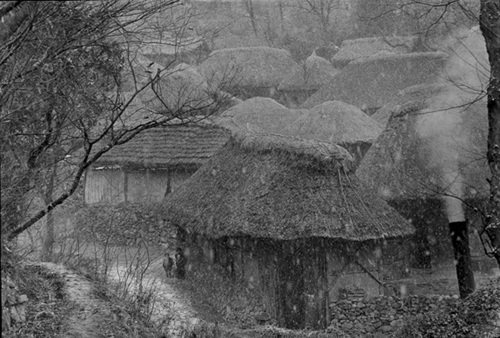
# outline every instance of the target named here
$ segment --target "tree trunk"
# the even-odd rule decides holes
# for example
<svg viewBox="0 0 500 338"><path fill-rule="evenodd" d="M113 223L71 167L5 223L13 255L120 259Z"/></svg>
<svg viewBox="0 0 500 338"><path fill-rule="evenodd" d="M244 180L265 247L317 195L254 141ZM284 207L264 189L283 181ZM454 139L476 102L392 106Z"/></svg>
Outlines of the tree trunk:
<svg viewBox="0 0 500 338"><path fill-rule="evenodd" d="M480 28L485 39L486 47L488 54L491 69L490 80L487 91L488 96L487 101L489 129L488 132L488 143L487 158L491 173L490 188L489 214L487 218L486 233L490 241L492 252L500 268L500 4L498 0L481 0Z"/></svg>
<svg viewBox="0 0 500 338"><path fill-rule="evenodd" d="M467 230L467 226L466 222L450 222L449 226L455 258L455 261L460 297L465 298L475 290L475 286L474 275L471 266L471 258L468 233Z"/></svg>
<svg viewBox="0 0 500 338"><path fill-rule="evenodd" d="M53 250L55 241L54 232L54 216L52 210L48 212L46 217L45 234L44 240L42 246L41 256L40 258L42 262L51 262L53 259ZM57 173L57 164L55 161L55 156L51 156L55 163L52 164L52 168L46 190L44 193L44 201L45 205L49 205L53 200L53 194L55 177Z"/></svg>

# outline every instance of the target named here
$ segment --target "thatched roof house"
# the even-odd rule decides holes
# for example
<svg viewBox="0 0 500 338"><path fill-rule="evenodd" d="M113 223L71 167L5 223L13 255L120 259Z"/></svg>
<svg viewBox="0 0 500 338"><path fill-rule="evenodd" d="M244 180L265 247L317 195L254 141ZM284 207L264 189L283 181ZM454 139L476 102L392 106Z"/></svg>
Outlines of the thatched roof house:
<svg viewBox="0 0 500 338"><path fill-rule="evenodd" d="M412 234L412 229L396 212L363 186L352 173L352 158L345 149L332 144L283 136L254 134L242 137L236 136L214 157L171 196L167 206L171 219L193 231L215 238L226 236L242 236L263 237L284 240L311 237L321 237L360 241Z"/></svg>
<svg viewBox="0 0 500 338"><path fill-rule="evenodd" d="M229 132L221 127L207 123L194 125L174 125L163 127L159 127L143 131L127 143L115 147L101 157L86 174L85 195L86 203L90 204L103 202L113 204L128 201L141 202L160 201L191 175L229 140Z"/></svg>
<svg viewBox="0 0 500 338"><path fill-rule="evenodd" d="M352 285L352 280L369 295L383 294L383 288L376 280L382 268L382 261L373 260L376 250L385 251L382 240L409 235L414 231L410 224L358 180L352 171L352 159L346 150L338 146L317 141L265 134L246 134L238 133L219 152L166 200L164 213L169 220L180 228L185 247L189 250L188 263L195 267L198 261L219 264L229 272L247 282L250 288L256 288L262 296L267 313L281 326L292 328L325 328L328 324L328 303L338 296L339 289ZM405 260L401 257L387 265L389 270ZM405 251L398 245L400 255Z"/></svg>
<svg viewBox="0 0 500 338"><path fill-rule="evenodd" d="M437 84L432 86L434 92L426 94L428 88L412 88L393 105L385 108L391 116L384 131L366 154L356 172L357 176L406 217L413 220L413 225L418 229L415 238L414 263L420 267L429 267L433 264L449 263L453 258L448 227L449 222L458 221L462 214L470 223L481 222L473 207L481 209L483 201L488 195L488 182L489 172L485 156L486 150L487 112L484 100L472 104L462 90L450 85L446 86ZM471 247L477 257L485 256L481 244L477 242L478 237L471 236ZM467 98L465 102L461 101L462 96Z"/></svg>
<svg viewBox="0 0 500 338"><path fill-rule="evenodd" d="M363 156L382 131L382 127L378 123L355 106L339 101L329 101L314 107L297 118L290 127L289 133L298 137L308 139L314 139L340 145L348 149L359 161Z"/></svg>
<svg viewBox="0 0 500 338"><path fill-rule="evenodd" d="M301 105L300 108L311 108L326 101L339 100L356 106L371 115L375 111L394 99L398 92L403 89L415 85L429 83L433 83L439 75L447 59L447 54L439 52L418 53L383 55L352 62L338 73L331 82L321 88Z"/></svg>
<svg viewBox="0 0 500 338"><path fill-rule="evenodd" d="M296 110L289 109L272 99L263 97L255 97L244 101L234 106L222 113L221 117L216 119L217 124L233 130L246 130L252 132L259 132L283 134L288 134L288 127L302 114Z"/></svg>
<svg viewBox="0 0 500 338"><path fill-rule="evenodd" d="M351 62L357 60L370 57L378 53L387 53L400 54L412 52L415 46L417 39L416 37L376 37L362 38L351 40L344 40L341 45L339 51L332 57L331 62L335 67L342 68Z"/></svg>
<svg viewBox="0 0 500 338"><path fill-rule="evenodd" d="M222 90L227 91L243 99L255 96L265 96L272 97L280 83L289 71L297 66L290 53L286 50L260 46L262 47L248 47L221 49L212 52L206 60L199 65L199 69L209 82L217 86Z"/></svg>

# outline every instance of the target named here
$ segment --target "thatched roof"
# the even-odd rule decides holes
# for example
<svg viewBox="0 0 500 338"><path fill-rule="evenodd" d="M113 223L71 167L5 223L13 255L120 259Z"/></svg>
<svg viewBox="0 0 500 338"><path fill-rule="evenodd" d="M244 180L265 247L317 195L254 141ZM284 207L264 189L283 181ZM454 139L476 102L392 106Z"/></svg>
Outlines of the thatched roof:
<svg viewBox="0 0 500 338"><path fill-rule="evenodd" d="M208 58L200 64L199 69L209 82L212 81L223 90L233 87L251 87L256 88L277 87L289 71L297 66L290 53L286 50L260 46L262 47L247 47L222 49L212 52Z"/></svg>
<svg viewBox="0 0 500 338"><path fill-rule="evenodd" d="M272 99L261 97L254 97L240 103L225 111L216 121L220 125L233 130L246 130L250 131L283 134L287 134L288 127L300 116L300 112L295 110L291 110Z"/></svg>
<svg viewBox="0 0 500 338"><path fill-rule="evenodd" d="M329 61L318 56L313 51L313 54L307 58L304 67L298 66L293 71L289 71L289 75L285 77L278 87L279 90L290 91L304 90L311 91L317 90L323 85L329 83L338 72Z"/></svg>
<svg viewBox="0 0 500 338"><path fill-rule="evenodd" d="M120 90L124 92L130 92L135 91L135 85L140 86L146 83L152 79L158 72L163 70L166 68L159 64L154 62L142 54L139 50L131 51L128 56L130 63L125 66L121 74L122 81L121 85Z"/></svg>
<svg viewBox="0 0 500 338"><path fill-rule="evenodd" d="M307 139L315 139L326 142L343 145L348 144L353 144L361 142L369 143L373 143L382 131L382 127L374 120L356 107L340 101L328 101L312 108L301 116L297 118L290 128L290 134L299 137Z"/></svg>
<svg viewBox="0 0 500 338"><path fill-rule="evenodd" d="M384 129L393 113L398 114L399 112L407 110L404 106L413 105L417 102L425 102L425 100L433 95L440 93L448 87L448 85L443 83L434 83L430 84L423 84L409 87L397 93L396 97L390 102L389 102L375 112L371 117L379 123Z"/></svg>
<svg viewBox="0 0 500 338"><path fill-rule="evenodd" d="M469 98L458 88L452 85L433 85L439 89L427 97L415 89L408 91L406 96L398 98L400 103L389 108L392 115L384 131L366 154L356 172L359 178L380 193L386 200L393 199L440 196L452 183L461 183L457 180L450 181L449 174L456 170L460 172L463 182L455 187L463 188L461 193L453 191L452 195L463 194L464 199L487 195L488 185L486 180L489 174L485 156L486 152L487 112L485 99L471 104Z"/></svg>
<svg viewBox="0 0 500 338"><path fill-rule="evenodd" d="M359 241L407 235L413 232L412 226L395 211L362 184L349 170L352 159L345 149L331 144L288 137L256 134L247 136L236 135L208 162L167 198L164 213L169 220L191 232L199 233L214 238L226 236L246 236L284 240L312 237L319 237Z"/></svg>
<svg viewBox="0 0 500 338"><path fill-rule="evenodd" d="M211 106L215 104L215 91L210 88L205 79L193 66L181 63L175 67L162 73L158 81L154 84L153 88L148 88L141 94L140 98L146 108L154 112L171 111L191 111Z"/></svg>
<svg viewBox="0 0 500 338"><path fill-rule="evenodd" d="M353 62L339 72L330 83L322 87L302 104L300 108L311 108L326 101L339 100L356 106L365 111L380 107L393 100L400 90L415 85L434 82L439 75L447 58L447 54L438 52L417 53L388 55L380 56Z"/></svg>
<svg viewBox="0 0 500 338"><path fill-rule="evenodd" d="M417 40L416 37L370 37L368 38L361 38L353 40L344 40L341 45L339 51L332 57L331 62L337 67L342 68L352 61L369 57L381 52L386 52L399 54L411 52L413 49Z"/></svg>
<svg viewBox="0 0 500 338"><path fill-rule="evenodd" d="M95 166L116 166L136 168L151 168L155 169L172 167L173 166L188 166L199 167L205 162L228 141L230 133L226 130L220 127L207 122L194 125L172 125L164 127L159 127L143 131L127 143L115 147L101 157L95 164Z"/></svg>

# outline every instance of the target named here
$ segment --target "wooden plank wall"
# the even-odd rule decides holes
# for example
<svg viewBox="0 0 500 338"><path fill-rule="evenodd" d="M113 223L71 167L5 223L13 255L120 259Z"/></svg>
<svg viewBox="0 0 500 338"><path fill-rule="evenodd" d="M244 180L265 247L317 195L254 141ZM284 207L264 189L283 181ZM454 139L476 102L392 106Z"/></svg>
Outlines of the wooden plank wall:
<svg viewBox="0 0 500 338"><path fill-rule="evenodd" d="M119 169L115 169L113 170L88 170L86 174L85 187L85 202L88 204L104 203L117 204L125 201L125 173Z"/></svg>

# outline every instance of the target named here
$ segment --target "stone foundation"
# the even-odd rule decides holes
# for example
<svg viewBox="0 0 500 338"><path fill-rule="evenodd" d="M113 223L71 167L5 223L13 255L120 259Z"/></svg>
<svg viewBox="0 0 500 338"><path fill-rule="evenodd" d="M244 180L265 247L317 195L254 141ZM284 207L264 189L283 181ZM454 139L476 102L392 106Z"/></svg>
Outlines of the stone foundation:
<svg viewBox="0 0 500 338"><path fill-rule="evenodd" d="M389 296L385 296L368 299L363 297L344 299L330 303L330 313L331 319L330 326L339 328L346 332L351 333L360 334L381 333L390 334L397 330L404 323L405 318L429 312L429 311L445 307L449 304L457 301L459 296L412 296L404 298Z"/></svg>

